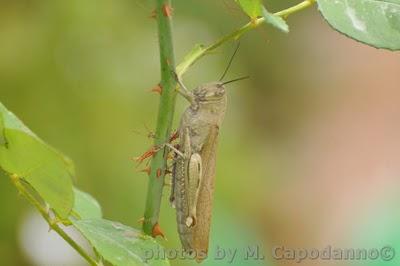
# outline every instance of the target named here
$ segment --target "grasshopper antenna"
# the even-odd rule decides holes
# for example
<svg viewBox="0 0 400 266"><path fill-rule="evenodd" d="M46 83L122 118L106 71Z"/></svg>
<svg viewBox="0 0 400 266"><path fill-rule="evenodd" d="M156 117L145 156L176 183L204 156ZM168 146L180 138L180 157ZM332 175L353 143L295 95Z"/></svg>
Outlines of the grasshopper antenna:
<svg viewBox="0 0 400 266"><path fill-rule="evenodd" d="M219 80L220 81L222 81L226 75L229 69L230 68L234 58L240 46L240 42L239 41L234 52L230 59L228 64L223 74Z"/></svg>
<svg viewBox="0 0 400 266"><path fill-rule="evenodd" d="M231 83L238 81L244 80L250 78L250 76L245 76L243 77L242 77L231 80L224 82L221 84L223 85Z"/></svg>

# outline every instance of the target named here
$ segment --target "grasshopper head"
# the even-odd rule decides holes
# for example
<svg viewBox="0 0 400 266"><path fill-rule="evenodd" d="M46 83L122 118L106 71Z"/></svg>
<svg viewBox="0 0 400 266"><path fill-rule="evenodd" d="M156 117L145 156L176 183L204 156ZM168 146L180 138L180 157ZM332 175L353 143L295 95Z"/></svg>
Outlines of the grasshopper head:
<svg viewBox="0 0 400 266"><path fill-rule="evenodd" d="M223 82L211 82L213 83L208 83L200 86L196 88L193 92L195 98L197 102L217 102L223 100L226 94Z"/></svg>
<svg viewBox="0 0 400 266"><path fill-rule="evenodd" d="M200 86L196 88L193 92L194 98L196 103L197 102L210 103L223 101L226 97L225 89L224 85L227 84L249 78L250 77L246 76L223 82L221 81L208 83Z"/></svg>

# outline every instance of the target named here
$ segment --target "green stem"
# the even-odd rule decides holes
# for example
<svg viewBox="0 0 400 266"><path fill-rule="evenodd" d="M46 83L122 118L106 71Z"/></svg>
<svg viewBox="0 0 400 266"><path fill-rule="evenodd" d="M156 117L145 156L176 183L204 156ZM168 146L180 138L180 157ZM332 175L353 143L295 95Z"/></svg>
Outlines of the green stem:
<svg viewBox="0 0 400 266"><path fill-rule="evenodd" d="M173 72L175 69L175 60L173 47L171 9L171 0L156 0L156 14L158 29L161 71L161 84L162 91L160 99L158 114L157 125L155 136L155 146L160 145L167 142L171 133L171 129L175 107L176 87L176 81ZM143 231L149 235L153 235L153 228L158 222L159 215L162 196L162 192L164 185L164 176L166 168L167 155L164 148L163 151L157 152L151 162L151 169L149 179L146 203L144 216Z"/></svg>
<svg viewBox="0 0 400 266"><path fill-rule="evenodd" d="M192 65L197 61L207 54L211 52L223 44L229 41L235 40L239 38L248 31L257 27L265 22L265 18L261 17L253 20L240 28L226 35L219 39L215 42L205 47L198 47L198 51L190 53L177 67L177 72L178 76L182 76L188 69ZM281 11L274 13L274 15L279 16L285 19L290 15L294 13L298 12L314 4L317 0L306 0L296 5Z"/></svg>
<svg viewBox="0 0 400 266"><path fill-rule="evenodd" d="M15 175L11 175L11 179L13 183L16 187L20 194L26 198L32 205L34 205L49 225L51 229L58 233L65 241L69 243L69 245L77 251L90 265L95 266L99 265L91 256L87 254L85 250L78 244L60 227L58 225L49 215L49 210L44 207L43 204L38 201L37 198L30 193L24 184L21 183L21 179Z"/></svg>
<svg viewBox="0 0 400 266"><path fill-rule="evenodd" d="M311 6L316 3L316 0L306 0L294 6L281 11L275 13L274 15L280 16L281 17L285 19L290 15L294 13L298 12Z"/></svg>

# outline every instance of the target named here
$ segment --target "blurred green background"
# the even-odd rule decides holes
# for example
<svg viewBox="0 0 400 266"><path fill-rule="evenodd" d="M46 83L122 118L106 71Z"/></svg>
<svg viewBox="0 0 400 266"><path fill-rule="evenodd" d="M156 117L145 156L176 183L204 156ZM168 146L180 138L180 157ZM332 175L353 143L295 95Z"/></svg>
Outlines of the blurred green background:
<svg viewBox="0 0 400 266"><path fill-rule="evenodd" d="M211 253L218 247L243 249L259 245L266 260L245 260L239 254L234 262L209 260L203 265L297 265L296 261L271 258L271 249L276 246L322 249L329 245L340 248L381 248L388 244L400 252L400 120L400 54L367 47L334 32L313 7L289 18L291 32L287 35L265 26L251 32L242 38L239 52L227 78L251 75L249 80L229 85L229 106L220 136ZM74 160L78 175L76 183L79 188L92 194L102 205L105 217L138 228L144 209L147 178L131 160L149 147L153 141L146 137L148 128L154 129L159 97L149 90L160 81L156 22L151 19L152 1L134 0L73 0L65 1L43 0L0 0L0 100L42 138ZM71 250L67 251L32 212L32 207L18 196L6 176L0 179L0 264L5 265L85 265ZM245 23L247 19L232 0L196 0L192 1L174 1L174 37L178 62L197 43L209 43ZM185 77L185 82L191 87L220 77L235 46L229 43L195 65ZM179 248L174 212L167 202L169 192L166 188L160 222L168 239L159 241L169 248ZM304 261L303 265L399 265L400 253L391 261L374 260L364 261ZM293 5L296 1L266 1L271 10L278 10ZM178 99L176 119L188 104L184 100ZM188 261L173 261L171 265L189 265Z"/></svg>

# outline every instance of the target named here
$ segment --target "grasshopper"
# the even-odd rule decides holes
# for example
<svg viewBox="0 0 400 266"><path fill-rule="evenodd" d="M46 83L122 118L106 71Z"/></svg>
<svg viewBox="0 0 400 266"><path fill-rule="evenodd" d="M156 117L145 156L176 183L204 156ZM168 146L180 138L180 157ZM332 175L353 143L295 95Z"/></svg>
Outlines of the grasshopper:
<svg viewBox="0 0 400 266"><path fill-rule="evenodd" d="M172 147L176 154L172 175L172 187L170 199L171 204L176 210L176 217L180 239L184 250L194 257L199 263L207 257L212 210L216 164L216 153L219 129L223 121L227 105L227 97L224 85L228 83L240 80L248 77L240 78L225 82L219 81L200 85L191 92L184 85L180 79L176 76L180 88L179 92L190 102L190 106L185 110L181 118L178 130L180 141L177 149ZM222 80L226 73L226 69L223 76L220 80Z"/></svg>

